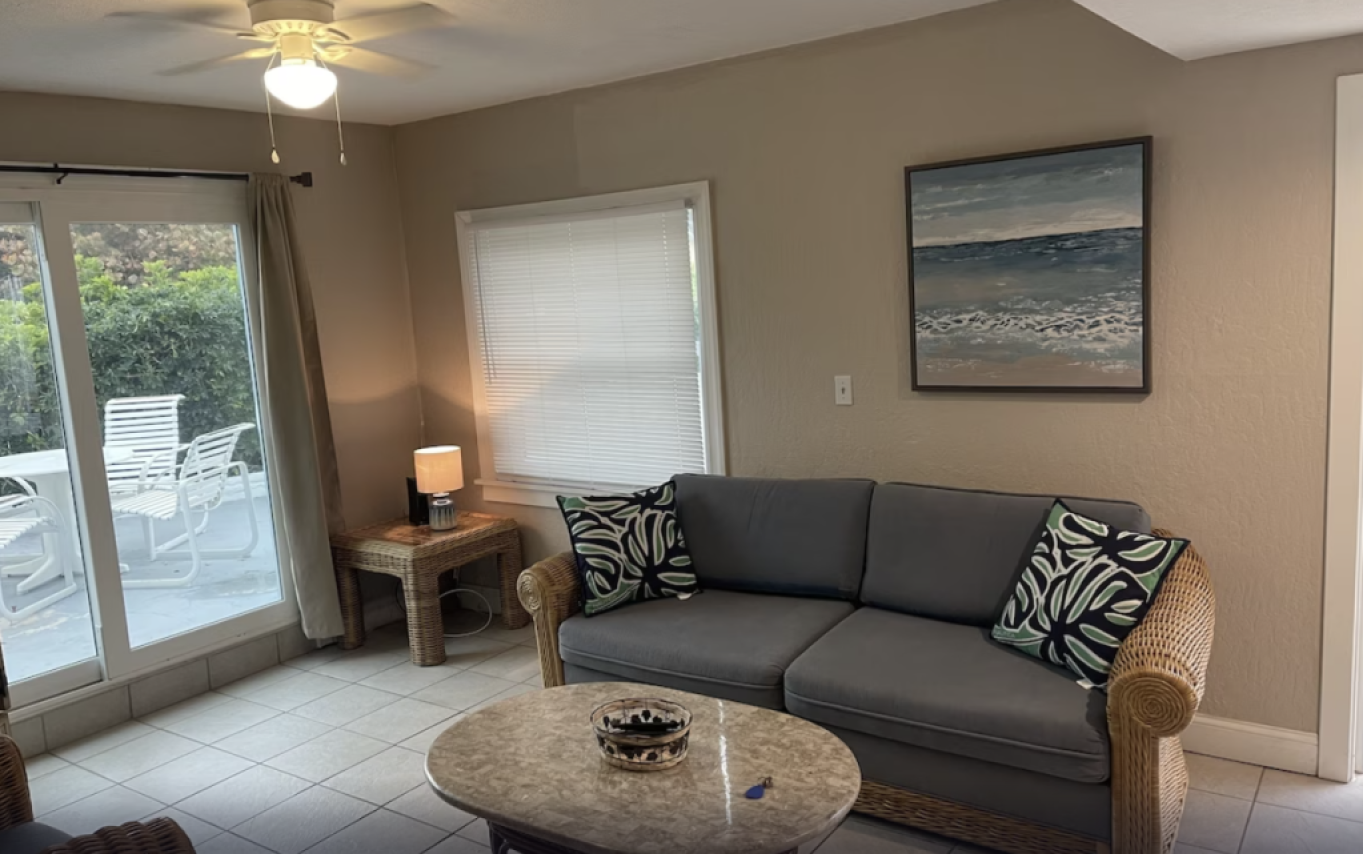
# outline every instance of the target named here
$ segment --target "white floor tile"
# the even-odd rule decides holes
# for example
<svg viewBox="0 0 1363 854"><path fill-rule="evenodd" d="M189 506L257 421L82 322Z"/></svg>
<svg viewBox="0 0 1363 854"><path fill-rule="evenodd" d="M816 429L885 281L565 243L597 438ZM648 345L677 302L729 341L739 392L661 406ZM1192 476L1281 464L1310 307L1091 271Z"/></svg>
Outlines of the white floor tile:
<svg viewBox="0 0 1363 854"><path fill-rule="evenodd" d="M418 854L427 850L444 837L444 832L431 826L392 812L380 809L308 850L309 854L374 854L379 851L385 854Z"/></svg>
<svg viewBox="0 0 1363 854"><path fill-rule="evenodd" d="M346 653L341 648L338 642L284 662L284 666L294 669L310 671L324 664L331 663Z"/></svg>
<svg viewBox="0 0 1363 854"><path fill-rule="evenodd" d="M344 727L349 730L392 743L401 742L451 717L451 709L405 697L392 702L376 711L352 721Z"/></svg>
<svg viewBox="0 0 1363 854"><path fill-rule="evenodd" d="M69 762L78 762L122 744L153 732L155 728L138 721L129 721L112 728L89 736L56 749L51 753Z"/></svg>
<svg viewBox="0 0 1363 854"><path fill-rule="evenodd" d="M117 782L123 782L201 748L201 743L167 732L157 730L77 763L87 769Z"/></svg>
<svg viewBox="0 0 1363 854"><path fill-rule="evenodd" d="M209 692L189 699L141 717L141 721L154 727L163 728L169 724L204 712L231 699L228 695L216 692Z"/></svg>
<svg viewBox="0 0 1363 854"><path fill-rule="evenodd" d="M400 695L408 695L427 687L450 676L452 668L441 666L417 666L408 661L389 668L363 680L358 684Z"/></svg>
<svg viewBox="0 0 1363 854"><path fill-rule="evenodd" d="M953 847L953 843L890 824L853 816L830 835L818 850L822 854L948 854Z"/></svg>
<svg viewBox="0 0 1363 854"><path fill-rule="evenodd" d="M279 854L297 854L339 831L376 809L374 805L325 788L313 787L265 811L235 828L234 833L259 844Z"/></svg>
<svg viewBox="0 0 1363 854"><path fill-rule="evenodd" d="M485 844L489 842L488 827L485 819L479 818L457 831L457 835L467 839Z"/></svg>
<svg viewBox="0 0 1363 854"><path fill-rule="evenodd" d="M466 716L465 713L459 713L401 742L400 746L425 754L436 738L452 725Z"/></svg>
<svg viewBox="0 0 1363 854"><path fill-rule="evenodd" d="M287 713L282 713L277 716L214 743L215 747L257 762L263 762L333 730L331 726Z"/></svg>
<svg viewBox="0 0 1363 854"><path fill-rule="evenodd" d="M256 766L177 803L177 808L214 825L230 829L308 788L309 782L270 768Z"/></svg>
<svg viewBox="0 0 1363 854"><path fill-rule="evenodd" d="M1268 769L1264 771L1257 802L1355 821L1363 821L1363 777L1349 784L1336 783L1302 775Z"/></svg>
<svg viewBox="0 0 1363 854"><path fill-rule="evenodd" d="M113 785L111 781L78 766L73 765L53 772L39 779L30 781L30 792L35 815L47 814L108 788Z"/></svg>
<svg viewBox="0 0 1363 854"><path fill-rule="evenodd" d="M1260 803L1255 806L1240 850L1241 854L1356 854L1363 849L1363 824L1336 818L1293 810Z"/></svg>
<svg viewBox="0 0 1363 854"><path fill-rule="evenodd" d="M1255 798L1263 771L1262 767L1188 753L1185 757L1189 775L1190 788L1248 800Z"/></svg>
<svg viewBox="0 0 1363 854"><path fill-rule="evenodd" d="M465 638L447 639L445 643L447 659L443 666L459 669L466 669L478 663L507 651L511 645L479 635Z"/></svg>
<svg viewBox="0 0 1363 854"><path fill-rule="evenodd" d="M536 692L542 689L537 686L523 683L518 683L470 708L468 712L475 712L516 696Z"/></svg>
<svg viewBox="0 0 1363 854"><path fill-rule="evenodd" d="M291 677L267 686L246 696L244 699L282 711L289 711L347 687L349 683L305 671L300 671Z"/></svg>
<svg viewBox="0 0 1363 854"><path fill-rule="evenodd" d="M210 744L279 715L279 710L238 698L232 698L227 701L201 713L166 724L163 729L203 743Z"/></svg>
<svg viewBox="0 0 1363 854"><path fill-rule="evenodd" d="M358 682L404 662L409 660L409 654L405 651L386 651L364 648L347 653L331 662L319 666L311 672L349 682Z"/></svg>
<svg viewBox="0 0 1363 854"><path fill-rule="evenodd" d="M335 727L343 726L361 717L388 707L399 699L396 695L358 685L348 685L340 690L293 709L293 714Z"/></svg>
<svg viewBox="0 0 1363 854"><path fill-rule="evenodd" d="M455 711L464 711L518 684L504 679L468 672L459 672L448 678L412 695L414 699L447 707Z"/></svg>
<svg viewBox="0 0 1363 854"><path fill-rule="evenodd" d="M313 782L321 782L389 748L388 743L344 730L335 730L268 760L266 765Z"/></svg>
<svg viewBox="0 0 1363 854"><path fill-rule="evenodd" d="M1225 854L1237 854L1253 802L1241 799L1195 790L1189 790L1177 841Z"/></svg>
<svg viewBox="0 0 1363 854"><path fill-rule="evenodd" d="M489 854L490 850L488 846L455 835L448 838L429 850L426 854Z"/></svg>
<svg viewBox="0 0 1363 854"><path fill-rule="evenodd" d="M70 765L68 761L50 753L45 753L24 760L27 779L31 781L36 780L55 771Z"/></svg>
<svg viewBox="0 0 1363 854"><path fill-rule="evenodd" d="M284 665L278 665L216 689L220 693L240 698L245 698L252 694L277 683L298 675L298 670Z"/></svg>
<svg viewBox="0 0 1363 854"><path fill-rule="evenodd" d="M174 803L252 767L253 762L211 747L204 747L129 780L124 784L131 789L165 803Z"/></svg>
<svg viewBox="0 0 1363 854"><path fill-rule="evenodd" d="M1217 854L1217 852L1213 852L1208 849L1201 848L1182 843L1176 842L1174 846L1172 854Z"/></svg>
<svg viewBox="0 0 1363 854"><path fill-rule="evenodd" d="M476 817L443 801L428 785L423 784L387 804L385 808L454 833L474 821Z"/></svg>
<svg viewBox="0 0 1363 854"><path fill-rule="evenodd" d="M186 833L195 847L201 852L203 844L223 833L222 829L172 807L159 809L139 820L147 821L153 818L164 817L174 820Z"/></svg>
<svg viewBox="0 0 1363 854"><path fill-rule="evenodd" d="M504 652L473 665L468 669L472 672L502 678L512 681L521 682L540 673L540 665L537 650L522 646L514 646Z"/></svg>
<svg viewBox="0 0 1363 854"><path fill-rule="evenodd" d="M120 786L111 786L58 809L38 815L38 820L73 835L86 835L105 827L138 820L155 810L163 808L163 803L139 793Z"/></svg>
<svg viewBox="0 0 1363 854"><path fill-rule="evenodd" d="M197 854L271 854L273 853L247 840L229 833L223 833L201 846L196 845Z"/></svg>
<svg viewBox="0 0 1363 854"><path fill-rule="evenodd" d="M378 805L384 804L419 786L426 785L423 755L400 747L392 747L324 781L324 786Z"/></svg>

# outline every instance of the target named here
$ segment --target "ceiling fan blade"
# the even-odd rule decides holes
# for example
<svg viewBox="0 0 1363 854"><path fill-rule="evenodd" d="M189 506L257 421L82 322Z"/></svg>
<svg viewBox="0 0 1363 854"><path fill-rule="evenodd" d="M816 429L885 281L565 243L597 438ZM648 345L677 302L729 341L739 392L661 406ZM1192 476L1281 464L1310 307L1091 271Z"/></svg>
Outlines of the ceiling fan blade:
<svg viewBox="0 0 1363 854"><path fill-rule="evenodd" d="M404 77L418 77L434 68L427 64L400 58L368 49L344 45L330 48L320 52L323 60L350 69L382 75Z"/></svg>
<svg viewBox="0 0 1363 854"><path fill-rule="evenodd" d="M264 41L272 41L253 32L214 23L194 17L150 12L124 11L110 13L107 18L132 20L147 23L190 28L222 34L244 39Z"/></svg>
<svg viewBox="0 0 1363 854"><path fill-rule="evenodd" d="M454 16L440 8L430 4L421 4L404 9L345 19L324 27L319 34L320 39L350 44L369 41L416 30L451 26L454 22Z"/></svg>
<svg viewBox="0 0 1363 854"><path fill-rule="evenodd" d="M268 48L258 48L232 55L224 56L185 65L159 72L163 76L175 76L203 71L231 64L243 60L267 58L276 51L272 46Z"/></svg>

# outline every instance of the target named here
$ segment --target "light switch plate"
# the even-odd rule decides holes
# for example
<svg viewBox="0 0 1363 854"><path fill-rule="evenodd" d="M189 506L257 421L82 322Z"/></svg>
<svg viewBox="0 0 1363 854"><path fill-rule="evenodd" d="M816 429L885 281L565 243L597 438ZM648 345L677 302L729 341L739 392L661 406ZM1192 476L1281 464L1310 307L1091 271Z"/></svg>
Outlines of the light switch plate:
<svg viewBox="0 0 1363 854"><path fill-rule="evenodd" d="M835 404L840 405L849 406L853 404L852 377L847 375L835 376Z"/></svg>

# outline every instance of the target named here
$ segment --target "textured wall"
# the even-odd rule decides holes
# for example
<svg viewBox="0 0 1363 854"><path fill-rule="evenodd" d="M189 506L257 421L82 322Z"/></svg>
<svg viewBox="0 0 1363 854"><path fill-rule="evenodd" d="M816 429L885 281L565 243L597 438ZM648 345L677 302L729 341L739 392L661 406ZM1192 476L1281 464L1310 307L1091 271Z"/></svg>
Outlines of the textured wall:
<svg viewBox="0 0 1363 854"><path fill-rule="evenodd" d="M315 172L316 186L293 192L314 291L321 347L330 400L347 521L353 526L405 513L404 476L410 472L410 452L419 438L419 413L399 205L396 191L391 129L348 124L346 132L349 166L339 166L334 122L276 117L282 168L271 165L267 125L264 115L108 100L0 92L4 131L0 135L0 161L38 161L174 169Z"/></svg>
<svg viewBox="0 0 1363 854"><path fill-rule="evenodd" d="M1157 522L1192 538L1211 562L1221 603L1206 713L1314 732L1317 718L1331 234L1333 87L1336 74L1363 70L1363 40L1338 41L1183 64L1063 0L1013 0L934 19L753 58L399 127L397 146L427 440L475 445L453 211L709 178L713 183L730 472L743 475L864 476L1000 489L1127 498L1147 505ZM1154 393L1144 398L914 394L907 389L903 165L1141 134L1154 135ZM530 555L541 556L563 544L562 524L551 511L493 505L525 522ZM833 407L832 376L855 376L856 406Z"/></svg>

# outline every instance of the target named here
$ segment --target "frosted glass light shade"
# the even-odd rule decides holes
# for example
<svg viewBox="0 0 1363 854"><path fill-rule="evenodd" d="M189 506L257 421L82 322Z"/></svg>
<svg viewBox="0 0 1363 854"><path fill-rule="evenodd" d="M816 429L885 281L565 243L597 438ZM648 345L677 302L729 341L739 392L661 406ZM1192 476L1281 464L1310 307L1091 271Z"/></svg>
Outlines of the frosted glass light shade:
<svg viewBox="0 0 1363 854"><path fill-rule="evenodd" d="M457 446L438 446L414 451L414 459L418 492L426 494L446 493L462 489L464 485L461 448Z"/></svg>
<svg viewBox="0 0 1363 854"><path fill-rule="evenodd" d="M309 58L282 59L280 64L266 71L264 79L267 90L284 104L301 109L311 109L319 106L335 93L337 86L337 78L333 72L320 66L315 59Z"/></svg>

